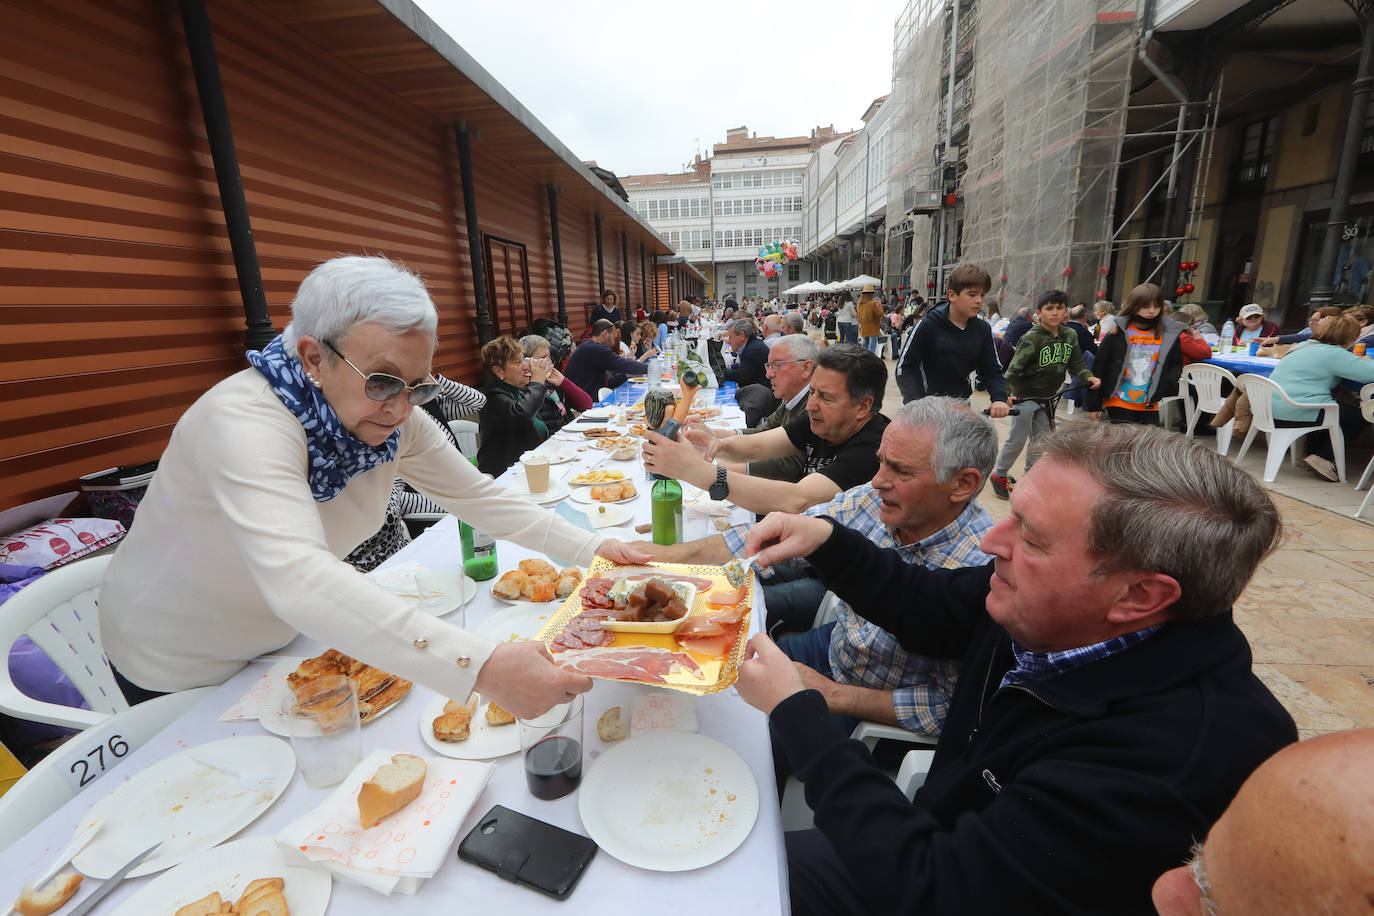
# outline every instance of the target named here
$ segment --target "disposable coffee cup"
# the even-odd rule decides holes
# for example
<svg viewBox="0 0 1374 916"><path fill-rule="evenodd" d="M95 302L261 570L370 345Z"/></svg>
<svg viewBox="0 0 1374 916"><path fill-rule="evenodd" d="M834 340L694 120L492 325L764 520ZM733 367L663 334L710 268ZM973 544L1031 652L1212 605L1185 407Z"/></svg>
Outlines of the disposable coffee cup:
<svg viewBox="0 0 1374 916"><path fill-rule="evenodd" d="M547 457L540 455L532 455L522 459L527 481L528 490L532 493L543 493L548 491L550 479L550 465Z"/></svg>

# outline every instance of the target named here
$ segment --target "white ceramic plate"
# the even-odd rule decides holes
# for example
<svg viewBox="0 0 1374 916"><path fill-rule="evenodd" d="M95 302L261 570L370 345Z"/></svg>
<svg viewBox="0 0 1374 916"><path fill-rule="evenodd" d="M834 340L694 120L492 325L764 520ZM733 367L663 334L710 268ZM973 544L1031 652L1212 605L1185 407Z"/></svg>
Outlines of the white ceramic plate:
<svg viewBox="0 0 1374 916"><path fill-rule="evenodd" d="M759 790L753 773L741 757L723 743L699 734L671 732L619 742L609 746L591 766L579 791L579 814L588 835L607 853L631 866L658 871L683 871L703 867L725 858L743 843L753 827L759 808Z"/></svg>
<svg viewBox="0 0 1374 916"><path fill-rule="evenodd" d="M530 640L535 639L540 629L556 611L557 605L521 602L513 606L499 610L471 629L476 634L497 642L511 641L513 637L517 639Z"/></svg>
<svg viewBox="0 0 1374 916"><path fill-rule="evenodd" d="M171 914L181 907L204 897L212 892L218 892L222 900L236 901L247 885L257 878L282 877L285 882L283 892L292 916L324 916L331 896L332 880L329 872L321 868L290 864L286 851L277 845L272 837L249 837L206 850L143 886L111 916L147 916L151 914Z"/></svg>
<svg viewBox="0 0 1374 916"><path fill-rule="evenodd" d="M525 481L523 477L510 481L508 488L512 493L522 498L541 504L559 501L569 495L570 489L567 483L560 481L551 481L547 492L536 494L530 493Z"/></svg>
<svg viewBox="0 0 1374 916"><path fill-rule="evenodd" d="M259 722L265 730L273 734L290 739L281 710L282 704L291 692L287 677L305 658L284 658L268 671L269 685L259 713ZM363 727L388 714L408 697L408 693L399 700L372 717Z"/></svg>
<svg viewBox="0 0 1374 916"><path fill-rule="evenodd" d="M454 569L429 569L416 562L409 562L374 570L367 576L385 590L413 603L421 610L434 616L444 616L457 610L476 595L477 585L475 581Z"/></svg>
<svg viewBox="0 0 1374 916"><path fill-rule="evenodd" d="M487 701L480 698L476 714L472 720L470 737L465 741L453 743L442 742L434 737L432 723L439 716L448 700L444 696L435 695L422 708L418 723L421 736L425 743L438 754L455 759L481 760L497 758L518 752L520 748L519 732L516 723L494 727L487 724L485 716Z"/></svg>
<svg viewBox="0 0 1374 916"><path fill-rule="evenodd" d="M551 447L545 446L535 450L533 454L545 456L551 465L563 464L577 459L577 454L575 449L559 446ZM579 440L586 437L578 436Z"/></svg>
<svg viewBox="0 0 1374 916"><path fill-rule="evenodd" d="M594 528L600 528L611 527L627 523L634 519L634 511L627 507L613 504L602 503L589 507L586 512ZM605 511L597 511L601 508Z"/></svg>
<svg viewBox="0 0 1374 916"><path fill-rule="evenodd" d="M611 471L607 473L614 473L619 475L616 479L610 480L603 480L581 481L578 478L583 475L574 475L568 482L571 486L578 487L603 486L611 484L617 484L622 482L627 479L628 475L623 471ZM598 471L605 470L600 468L593 469ZM586 471L582 474L592 473L592 471Z"/></svg>
<svg viewBox="0 0 1374 916"><path fill-rule="evenodd" d="M573 501L593 505L613 505L619 503L631 502L637 499L644 491L640 484L636 481L636 495L613 501L597 501L592 498L590 488L581 487L573 491L571 497Z"/></svg>
<svg viewBox="0 0 1374 916"><path fill-rule="evenodd" d="M253 792L243 789L237 778L194 760L184 751L150 765L116 787L88 810L77 829L82 829L96 818L104 818L104 825L92 842L72 862L86 876L107 879L127 863L133 852L162 841L161 848L132 871L129 877L140 877L174 866L236 834L272 805L291 780L295 770L295 756L288 742L265 736L236 736L198 745L207 753L249 773L271 777L269 789Z"/></svg>

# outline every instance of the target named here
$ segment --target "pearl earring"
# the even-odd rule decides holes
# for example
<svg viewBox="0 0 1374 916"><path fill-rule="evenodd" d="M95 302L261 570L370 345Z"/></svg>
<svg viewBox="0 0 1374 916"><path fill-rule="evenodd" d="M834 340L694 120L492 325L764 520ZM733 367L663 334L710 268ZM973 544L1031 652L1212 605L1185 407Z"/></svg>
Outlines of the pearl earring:
<svg viewBox="0 0 1374 916"><path fill-rule="evenodd" d="M306 372L306 376L309 382L317 389L321 389L323 384L311 374Z"/></svg>

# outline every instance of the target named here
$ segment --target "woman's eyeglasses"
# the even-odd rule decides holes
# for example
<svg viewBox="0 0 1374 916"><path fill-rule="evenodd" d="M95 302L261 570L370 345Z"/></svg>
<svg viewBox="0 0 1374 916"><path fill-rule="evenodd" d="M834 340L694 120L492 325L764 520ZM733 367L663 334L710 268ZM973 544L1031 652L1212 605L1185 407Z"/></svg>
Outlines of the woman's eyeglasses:
<svg viewBox="0 0 1374 916"><path fill-rule="evenodd" d="M332 342L324 339L325 346L346 363L365 381L364 392L369 399L381 402L387 401L408 390L408 401L413 405L421 405L431 400L439 393L440 383L436 381L421 382L415 385L407 385L403 379L389 374L379 373L364 374L342 354Z"/></svg>

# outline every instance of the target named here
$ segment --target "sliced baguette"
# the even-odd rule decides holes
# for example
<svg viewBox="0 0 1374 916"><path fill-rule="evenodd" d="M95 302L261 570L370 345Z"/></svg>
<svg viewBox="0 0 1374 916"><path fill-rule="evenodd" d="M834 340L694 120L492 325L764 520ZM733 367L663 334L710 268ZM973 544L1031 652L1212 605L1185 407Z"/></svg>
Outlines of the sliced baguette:
<svg viewBox="0 0 1374 916"><path fill-rule="evenodd" d="M289 911L285 897L279 891L272 891L251 899L247 909L237 909L238 916L289 916Z"/></svg>
<svg viewBox="0 0 1374 916"><path fill-rule="evenodd" d="M382 819L391 815L418 797L422 789L428 767L421 758L406 753L392 756L392 763L382 766L372 778L362 784L358 797L360 823L364 829L370 828Z"/></svg>
<svg viewBox="0 0 1374 916"><path fill-rule="evenodd" d="M26 886L18 899L13 906L14 911L22 916L45 916L61 908L75 894L83 879L82 875L68 872L59 875L44 888L37 890Z"/></svg>
<svg viewBox="0 0 1374 916"><path fill-rule="evenodd" d="M232 911L238 914L245 914L249 912L249 905L262 896L273 893L279 893L284 891L284 879L279 877L256 879L247 886L232 908Z"/></svg>
<svg viewBox="0 0 1374 916"><path fill-rule="evenodd" d="M211 916L222 912L219 892L213 892L207 896L184 906L175 911L174 916Z"/></svg>

